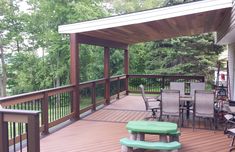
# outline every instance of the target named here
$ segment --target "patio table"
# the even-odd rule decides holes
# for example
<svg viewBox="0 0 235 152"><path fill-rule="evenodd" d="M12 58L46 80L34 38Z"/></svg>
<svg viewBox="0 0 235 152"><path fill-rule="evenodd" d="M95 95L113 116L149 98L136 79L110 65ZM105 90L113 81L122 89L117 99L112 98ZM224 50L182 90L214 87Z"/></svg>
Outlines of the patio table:
<svg viewBox="0 0 235 152"><path fill-rule="evenodd" d="M144 140L144 135L147 134L155 134L160 135L160 141L162 141L166 142L167 140L167 135L169 135L177 133L177 124L169 122L150 121L129 121L126 127L130 132L130 138L134 140L136 140L137 136L139 136L139 140Z"/></svg>

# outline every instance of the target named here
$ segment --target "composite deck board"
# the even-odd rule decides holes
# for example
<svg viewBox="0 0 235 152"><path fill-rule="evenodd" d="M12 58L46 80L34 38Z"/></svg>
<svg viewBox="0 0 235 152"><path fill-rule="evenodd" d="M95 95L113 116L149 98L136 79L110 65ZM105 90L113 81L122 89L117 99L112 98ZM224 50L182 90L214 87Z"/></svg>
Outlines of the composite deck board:
<svg viewBox="0 0 235 152"><path fill-rule="evenodd" d="M126 96L108 106L89 115L81 120L75 122L66 127L63 128L41 139L41 151L44 152L120 152L120 147L119 140L124 137L128 137L128 132L125 127L126 123L131 120L140 120L150 115L151 113L145 111L144 104L140 96ZM181 132L180 141L182 143L182 147L181 152L226 152L228 151L231 138L227 138L223 133L223 131L215 131L203 128L203 124L201 121L201 127L202 128L198 129L198 124L196 129L193 131L190 124L188 128L181 128ZM153 141L159 140L159 137L155 135L146 135L146 140ZM169 120L177 122L177 117Z"/></svg>

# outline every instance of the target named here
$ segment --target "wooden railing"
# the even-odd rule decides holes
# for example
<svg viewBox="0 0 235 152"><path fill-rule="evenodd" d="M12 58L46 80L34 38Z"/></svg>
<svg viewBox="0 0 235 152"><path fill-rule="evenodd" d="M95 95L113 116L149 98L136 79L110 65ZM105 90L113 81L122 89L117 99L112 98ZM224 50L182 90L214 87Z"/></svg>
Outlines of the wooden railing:
<svg viewBox="0 0 235 152"><path fill-rule="evenodd" d="M88 81L89 82L80 83L80 100L81 98L80 106L85 108L83 108L81 109L81 113L82 113L89 110L96 110L96 107L100 105L105 103L105 90L106 92L105 84L106 80L104 79L98 79L100 80ZM119 98L120 94L121 93L125 91L124 83L126 79L126 77L125 75L121 75L119 76L115 76L110 78L110 96L112 99L115 98Z"/></svg>
<svg viewBox="0 0 235 152"><path fill-rule="evenodd" d="M0 105L5 108L9 109L32 110L41 111L39 116L40 124L39 122L40 127L40 131L46 134L50 133L48 129L59 124L74 117L73 107L72 96L73 91L75 91L73 85L70 85L57 88L43 90L29 93L12 96L0 99ZM105 103L105 79L101 79L97 80L80 83L80 113L83 113L89 110L96 111L96 107L100 105ZM120 76L110 77L111 86L110 89L111 97L115 98L119 98L120 93L124 91L124 82L126 78L125 74ZM10 133L9 137L10 136L13 138L14 135ZM14 127L10 125L10 128Z"/></svg>
<svg viewBox="0 0 235 152"><path fill-rule="evenodd" d="M108 79L102 79L80 83L79 87L80 89L80 106L79 113L81 114L85 112L90 110L95 111L97 107L102 104L108 104L107 99L119 98L120 95L124 93L127 94L128 92L133 93L139 92L138 85L143 84L147 93L159 93L161 88L168 88L171 81L176 81L193 82L197 81L204 82L204 76L173 76L151 75L121 75L119 76L115 76ZM4 98L0 99L0 105L5 108L8 109L33 110L42 112L39 115L39 122L40 132L47 134L49 133L49 128L55 126L72 118L75 118L75 114L73 104L73 93L77 91L73 85L66 86L38 91ZM14 124L9 123L9 135L10 139L14 139L17 135L13 133ZM110 93L108 97L106 93L108 90L106 89L110 89ZM110 86L107 88L106 82L110 82ZM9 141L10 145L13 143ZM186 89L187 92L187 86Z"/></svg>
<svg viewBox="0 0 235 152"><path fill-rule="evenodd" d="M17 151L16 144L19 143L19 150L22 151L23 147L22 145L24 140L26 139L27 147L27 151L30 152L40 152L40 145L39 124L39 113L41 112L35 111L16 110L8 109L0 109L0 152L2 152ZM12 129L14 136L12 139L9 135ZM13 124L13 127L12 127L8 125ZM8 129L11 128L11 130Z"/></svg>
<svg viewBox="0 0 235 152"><path fill-rule="evenodd" d="M73 86L69 85L71 86L66 86L58 88L50 89L29 93L13 96L8 97L0 99L0 102L1 106L7 109L11 109L30 110L34 110L41 111L40 116L39 114L40 125L40 129L43 133L47 134L50 127L52 127L73 117L72 107L71 100L71 93L74 91Z"/></svg>
<svg viewBox="0 0 235 152"><path fill-rule="evenodd" d="M140 93L139 86L141 84L143 84L145 88L145 92L147 93L154 94L159 94L162 88L166 89L169 88L170 84L170 82L185 82L185 91L186 93L190 93L190 85L189 87L190 82L205 82L205 80L204 76L174 76L156 75L128 75L129 83L128 92L133 93Z"/></svg>

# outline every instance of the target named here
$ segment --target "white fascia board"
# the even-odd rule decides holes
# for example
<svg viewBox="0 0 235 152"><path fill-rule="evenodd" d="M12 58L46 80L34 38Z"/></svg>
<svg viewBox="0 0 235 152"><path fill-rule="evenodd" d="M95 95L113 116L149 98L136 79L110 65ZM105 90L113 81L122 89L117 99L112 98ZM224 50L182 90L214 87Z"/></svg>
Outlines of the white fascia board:
<svg viewBox="0 0 235 152"><path fill-rule="evenodd" d="M98 30L110 28L123 26L142 23L148 22L165 19L182 16L199 13L215 10L221 9L228 8L232 7L232 0L205 0L203 1L195 2L168 7L150 10L140 12L117 16L94 20L83 22L65 25L60 25L58 28L59 33L79 33Z"/></svg>

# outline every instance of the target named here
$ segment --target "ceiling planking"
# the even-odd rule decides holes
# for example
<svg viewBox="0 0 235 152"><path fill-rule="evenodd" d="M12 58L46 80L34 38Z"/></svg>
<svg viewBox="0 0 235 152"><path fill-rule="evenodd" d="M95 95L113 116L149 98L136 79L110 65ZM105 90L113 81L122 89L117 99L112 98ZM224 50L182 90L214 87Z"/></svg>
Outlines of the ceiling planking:
<svg viewBox="0 0 235 152"><path fill-rule="evenodd" d="M227 10L228 9L219 9L221 10L212 11L201 13L183 16L173 18L154 21L138 24L124 26L112 28L93 31L83 32L81 34L104 39L109 39L111 40L130 44L142 42L158 40L175 37L182 36L187 36L216 31L219 25L223 22L224 16Z"/></svg>
<svg viewBox="0 0 235 152"><path fill-rule="evenodd" d="M232 4L232 0L205 0L191 3L168 7L150 10L134 13L122 15L111 17L95 20L72 24L64 25L59 26L59 33L78 33L82 36L88 36L94 39L103 41L107 40L108 41L117 42L125 44L130 44L149 41L159 40L163 39L176 37L181 36L189 36L198 34L203 33L213 32L218 30L218 29L224 21L225 16L231 12Z"/></svg>

